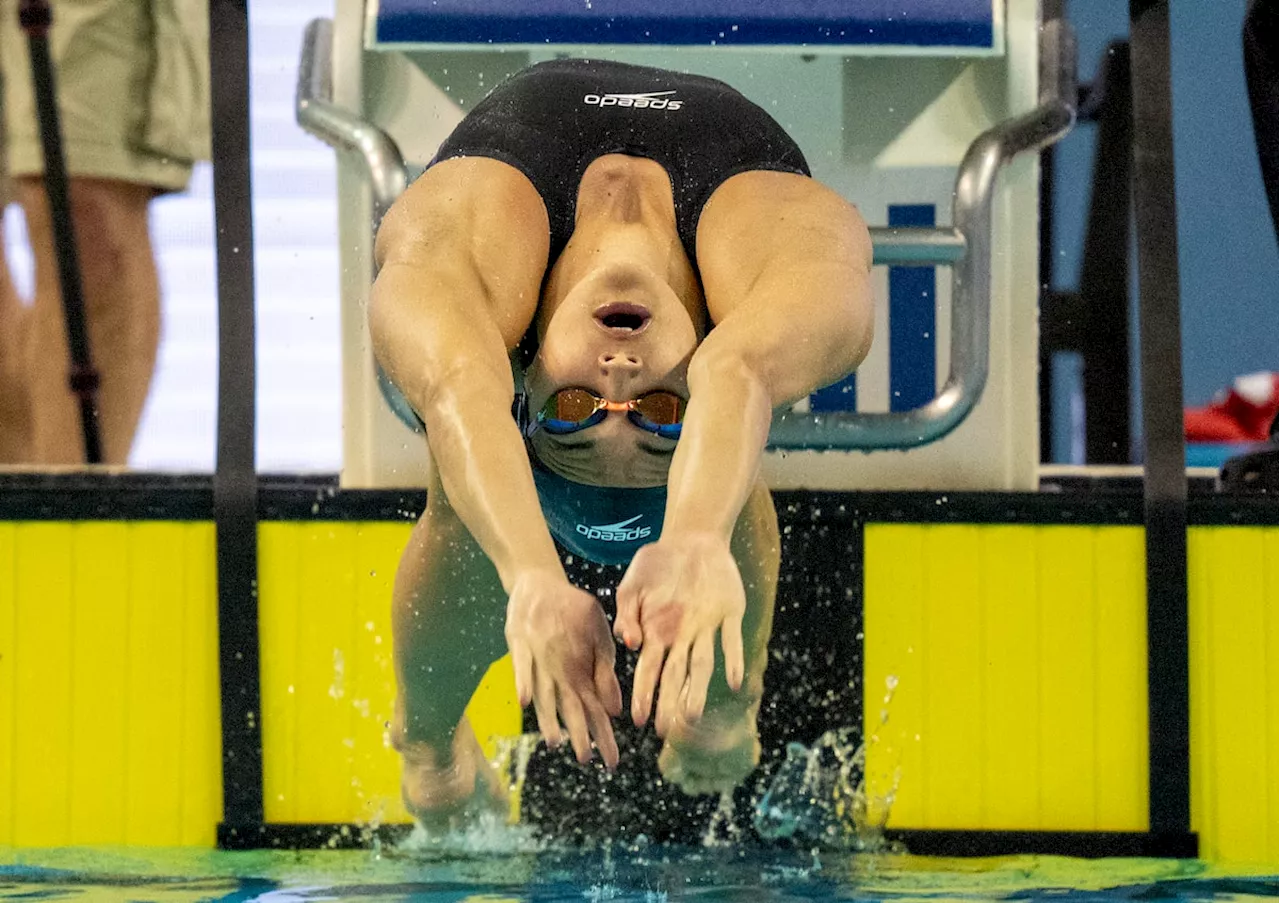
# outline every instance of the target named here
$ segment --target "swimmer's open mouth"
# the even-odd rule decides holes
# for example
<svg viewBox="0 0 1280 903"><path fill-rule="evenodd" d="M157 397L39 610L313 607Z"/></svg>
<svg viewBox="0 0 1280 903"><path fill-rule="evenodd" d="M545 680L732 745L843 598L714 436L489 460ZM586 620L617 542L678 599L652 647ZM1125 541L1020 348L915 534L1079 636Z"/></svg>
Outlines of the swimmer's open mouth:
<svg viewBox="0 0 1280 903"><path fill-rule="evenodd" d="M622 336L639 334L646 328L651 319L651 314L647 309L639 305L628 303L612 303L598 309L593 313L596 320L609 334Z"/></svg>

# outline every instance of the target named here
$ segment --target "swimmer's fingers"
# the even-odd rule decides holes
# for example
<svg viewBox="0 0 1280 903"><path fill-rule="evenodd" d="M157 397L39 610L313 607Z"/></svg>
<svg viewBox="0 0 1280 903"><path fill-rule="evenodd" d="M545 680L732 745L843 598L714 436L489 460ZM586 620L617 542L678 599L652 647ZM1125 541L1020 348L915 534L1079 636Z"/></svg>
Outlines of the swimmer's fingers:
<svg viewBox="0 0 1280 903"><path fill-rule="evenodd" d="M622 700L621 689L614 668L614 660L612 655L606 657L598 656L595 663L594 680L595 691L606 712L611 716L616 717L622 713Z"/></svg>
<svg viewBox="0 0 1280 903"><path fill-rule="evenodd" d="M561 684L559 688L559 710L579 764L587 764L593 758L587 722L582 703L574 688Z"/></svg>
<svg viewBox="0 0 1280 903"><path fill-rule="evenodd" d="M655 728L659 737L665 737L671 726L683 697L688 677L689 646L687 641L678 639L669 652L665 666L662 672Z"/></svg>
<svg viewBox="0 0 1280 903"><path fill-rule="evenodd" d="M725 673L728 686L735 692L739 690L744 678L744 658L742 628L743 617L741 613L734 613L725 618L720 627L722 649L725 661Z"/></svg>
<svg viewBox="0 0 1280 903"><path fill-rule="evenodd" d="M616 604L617 610L613 630L614 635L623 641L629 649L634 650L640 647L643 637L639 619L641 604L639 582L635 570L629 568L623 579L619 584L616 593Z"/></svg>
<svg viewBox="0 0 1280 903"><path fill-rule="evenodd" d="M688 690L683 713L686 720L695 721L702 716L715 663L714 638L709 634L702 634L695 640L689 662Z"/></svg>
<svg viewBox="0 0 1280 903"><path fill-rule="evenodd" d="M532 656L527 646L521 642L513 645L510 649L515 677L516 691L519 704L522 709L528 707L533 697L533 669Z"/></svg>
<svg viewBox="0 0 1280 903"><path fill-rule="evenodd" d="M543 668L535 669L535 689L534 704L539 730L548 746L556 749L563 742L556 711L555 684Z"/></svg>
<svg viewBox="0 0 1280 903"><path fill-rule="evenodd" d="M662 667L665 651L665 647L659 642L650 641L643 646L637 665L633 683L632 714L633 722L641 728L646 723L652 710L654 694Z"/></svg>
<svg viewBox="0 0 1280 903"><path fill-rule="evenodd" d="M592 736L607 768L611 770L616 768L619 757L619 752L608 714L602 706L600 701L590 696L584 696L582 700Z"/></svg>

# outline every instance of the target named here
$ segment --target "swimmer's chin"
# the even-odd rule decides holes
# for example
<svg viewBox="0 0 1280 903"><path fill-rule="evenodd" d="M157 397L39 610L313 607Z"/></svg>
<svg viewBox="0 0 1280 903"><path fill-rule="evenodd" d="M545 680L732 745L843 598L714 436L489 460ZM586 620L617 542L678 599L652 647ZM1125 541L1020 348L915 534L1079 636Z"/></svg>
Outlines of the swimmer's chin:
<svg viewBox="0 0 1280 903"><path fill-rule="evenodd" d="M602 467L599 461L577 459L561 453L549 442L534 442L534 448L539 463L549 471L571 482L605 488L651 488L667 485L670 461L638 459L633 467L616 466L609 468Z"/></svg>

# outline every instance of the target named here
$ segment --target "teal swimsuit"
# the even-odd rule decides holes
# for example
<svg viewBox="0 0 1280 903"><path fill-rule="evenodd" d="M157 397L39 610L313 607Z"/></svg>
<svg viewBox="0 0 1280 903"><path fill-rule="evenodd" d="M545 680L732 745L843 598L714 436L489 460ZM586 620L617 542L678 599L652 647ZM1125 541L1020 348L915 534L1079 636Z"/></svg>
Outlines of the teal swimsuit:
<svg viewBox="0 0 1280 903"><path fill-rule="evenodd" d="M542 509L550 532L569 553L600 564L627 565L639 548L658 539L662 530L667 492L666 485L649 488L627 488L605 487L576 483L554 473L534 458L533 475Z"/></svg>

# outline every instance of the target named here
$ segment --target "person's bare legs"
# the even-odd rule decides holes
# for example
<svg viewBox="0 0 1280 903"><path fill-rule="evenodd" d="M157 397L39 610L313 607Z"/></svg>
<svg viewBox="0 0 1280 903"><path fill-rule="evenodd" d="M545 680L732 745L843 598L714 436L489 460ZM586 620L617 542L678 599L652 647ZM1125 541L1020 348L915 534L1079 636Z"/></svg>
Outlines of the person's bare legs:
<svg viewBox="0 0 1280 903"><path fill-rule="evenodd" d="M475 804L502 808L506 799L505 787L485 758L463 711L489 665L507 652L504 633L506 595L495 568L450 506L433 467L426 510L415 527L399 564L393 594L393 624L396 670L399 689L392 739L403 760L402 791L408 811L430 825Z"/></svg>
<svg viewBox="0 0 1280 903"><path fill-rule="evenodd" d="M737 521L731 544L747 596L743 623L744 681L736 694L727 686L722 652L717 644L717 659L702 717L693 724L676 717L659 757L659 769L665 778L690 794L727 791L740 782L758 764L760 753L757 724L772 625L780 560L780 541L775 510L765 482L759 480Z"/></svg>
<svg viewBox="0 0 1280 903"><path fill-rule="evenodd" d="M29 332L30 312L21 302L11 280L7 259L4 255L3 209L0 209L0 464L23 464L29 461L32 426L29 394L29 370L26 343Z"/></svg>
<svg viewBox="0 0 1280 903"><path fill-rule="evenodd" d="M97 397L104 463L125 465L151 384L158 346L160 322L159 284L148 227L148 205L155 195L153 187L117 181L73 178L69 188L82 278L90 352L101 379ZM24 209L35 265L35 298L29 346L30 395L34 417L31 454L34 464L79 464L85 461L79 403L67 385L70 364L51 223L44 186L38 178L15 179L17 196Z"/></svg>

